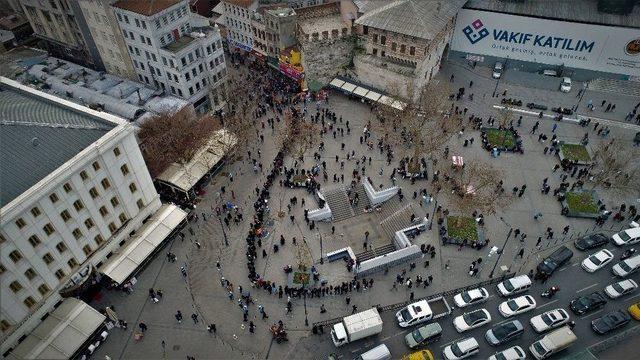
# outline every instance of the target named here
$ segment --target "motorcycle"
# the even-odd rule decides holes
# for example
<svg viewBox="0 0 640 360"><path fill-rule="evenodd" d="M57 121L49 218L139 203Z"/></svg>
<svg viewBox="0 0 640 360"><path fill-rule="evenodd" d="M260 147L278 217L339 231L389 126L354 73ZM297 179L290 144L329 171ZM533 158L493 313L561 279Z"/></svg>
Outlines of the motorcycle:
<svg viewBox="0 0 640 360"><path fill-rule="evenodd" d="M621 255L621 260L624 260L630 257L636 253L638 251L634 248L632 248L625 250Z"/></svg>
<svg viewBox="0 0 640 360"><path fill-rule="evenodd" d="M541 294L541 297L550 298L558 291L559 291L559 288L555 286L552 286L552 287L545 291Z"/></svg>

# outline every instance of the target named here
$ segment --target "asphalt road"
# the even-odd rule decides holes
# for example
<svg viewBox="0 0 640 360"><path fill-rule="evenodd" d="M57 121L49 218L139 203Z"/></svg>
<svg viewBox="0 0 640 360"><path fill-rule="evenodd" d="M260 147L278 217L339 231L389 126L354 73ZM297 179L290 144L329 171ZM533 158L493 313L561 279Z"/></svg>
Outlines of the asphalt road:
<svg viewBox="0 0 640 360"><path fill-rule="evenodd" d="M437 320L444 330L441 340L426 347L432 351L437 359L443 358L442 350L450 343L472 336L480 343L481 352L473 358L484 359L497 352L518 344L527 351L527 357L532 358L527 348L541 336L534 331L529 322L532 317L553 309L565 308L576 323L574 331L579 340L565 351L555 356L560 357L579 352L612 336L621 331L640 326L640 322L633 320L626 327L603 336L596 334L591 328L591 320L618 309L626 310L629 305L640 300L640 290L615 300L609 300L603 308L582 316L575 315L569 308L569 302L575 297L585 295L595 291L603 291L607 285L622 280L611 273L611 267L619 261L619 257L623 250L611 244L605 247L615 254L615 259L604 268L594 273L588 273L580 267L581 261L596 250L581 252L569 245L574 252L571 262L561 268L544 284L536 281L528 292L519 295L527 294L533 296L537 304L535 309L521 315L506 319L498 312L498 306L506 299L499 296L495 286L487 287L491 297L485 303L463 309L454 309L451 315ZM326 331L322 343L327 355L333 353L342 359L351 359L381 343L386 343L394 358L399 358L410 351L404 343L404 336L414 329L402 329L397 324L394 312L389 311L381 314L384 323L383 332L377 336L355 342L338 349L334 347ZM496 347L489 345L484 337L486 331L493 326L516 318L526 327L522 337L504 345ZM492 321L482 327L459 334L453 326L453 318L467 311L484 307L491 313ZM560 291L551 299L540 297L543 291L554 285L560 287ZM640 282L640 272L628 277ZM454 307L453 296L446 298L449 304Z"/></svg>

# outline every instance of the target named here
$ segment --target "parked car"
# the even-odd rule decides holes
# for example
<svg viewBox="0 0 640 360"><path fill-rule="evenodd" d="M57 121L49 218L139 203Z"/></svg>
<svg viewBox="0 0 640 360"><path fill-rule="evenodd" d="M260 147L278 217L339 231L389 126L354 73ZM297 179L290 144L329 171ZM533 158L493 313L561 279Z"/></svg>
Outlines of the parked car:
<svg viewBox="0 0 640 360"><path fill-rule="evenodd" d="M612 267L612 271L616 276L621 277L626 277L634 273L640 269L640 254L635 256L631 257L621 261Z"/></svg>
<svg viewBox="0 0 640 360"><path fill-rule="evenodd" d="M405 336L405 343L409 348L414 349L432 342L439 341L442 335L442 329L439 323L435 322L418 328L414 330Z"/></svg>
<svg viewBox="0 0 640 360"><path fill-rule="evenodd" d="M524 332L524 328L522 324L519 320L512 320L498 325L490 329L485 333L485 337L491 346L496 346L504 344L510 341L521 337Z"/></svg>
<svg viewBox="0 0 640 360"><path fill-rule="evenodd" d="M619 246L626 245L631 245L640 242L640 227L632 227L634 228L627 229L619 232L613 235L612 238L615 244Z"/></svg>
<svg viewBox="0 0 640 360"><path fill-rule="evenodd" d="M605 298L601 293L597 291L590 294L583 296L578 297L570 302L570 308L575 314L582 315L600 308L604 306L607 302Z"/></svg>
<svg viewBox="0 0 640 360"><path fill-rule="evenodd" d="M590 323L594 331L599 334L606 334L612 331L625 326L630 322L631 318L628 314L620 310L607 314L599 318L595 319Z"/></svg>
<svg viewBox="0 0 640 360"><path fill-rule="evenodd" d="M563 325L569 321L569 315L566 310L560 308L545 312L539 315L535 316L530 319L530 323L535 331L538 333L543 333L550 330L554 329Z"/></svg>
<svg viewBox="0 0 640 360"><path fill-rule="evenodd" d="M531 287L532 283L530 278L526 275L521 275L503 281L498 284L497 288L500 294L505 297L510 296L526 291Z"/></svg>
<svg viewBox="0 0 640 360"><path fill-rule="evenodd" d="M592 273L604 267L613 260L614 256L608 249L603 249L591 255L582 261L581 265L584 270L590 273Z"/></svg>
<svg viewBox="0 0 640 360"><path fill-rule="evenodd" d="M627 309L630 315L636 320L640 320L640 302L636 302L638 303L633 304Z"/></svg>
<svg viewBox="0 0 640 360"><path fill-rule="evenodd" d="M496 62L493 69L492 77L495 79L499 79L501 76L504 69L504 66L502 62Z"/></svg>
<svg viewBox="0 0 640 360"><path fill-rule="evenodd" d="M533 310L536 306L536 302L532 296L528 295L524 295L513 299L508 300L500 304L498 309L501 314L505 317L509 317L524 313Z"/></svg>
<svg viewBox="0 0 640 360"><path fill-rule="evenodd" d="M560 86L560 91L567 93L571 91L571 79L568 77L563 77Z"/></svg>
<svg viewBox="0 0 640 360"><path fill-rule="evenodd" d="M476 304L481 303L485 301L489 298L489 294L487 290L483 287L474 289L465 291L454 296L454 301L457 307L461 308Z"/></svg>
<svg viewBox="0 0 640 360"><path fill-rule="evenodd" d="M445 347L443 351L443 357L447 360L458 360L467 358L476 354L479 352L479 345L475 338L470 337L455 342Z"/></svg>
<svg viewBox="0 0 640 360"><path fill-rule="evenodd" d="M581 237L575 240L574 243L575 247L580 250L583 251L596 248L605 245L609 242L609 238L605 235L601 233L596 233L592 234L589 234Z"/></svg>
<svg viewBox="0 0 640 360"><path fill-rule="evenodd" d="M526 359L526 355L523 349L519 346L513 346L495 354L489 357L488 360L521 360Z"/></svg>
<svg viewBox="0 0 640 360"><path fill-rule="evenodd" d="M400 359L403 360L434 360L433 354L430 350L424 349L426 350L421 350L415 351L407 355L405 355Z"/></svg>
<svg viewBox="0 0 640 360"><path fill-rule="evenodd" d="M488 323L491 321L491 316L489 312L485 309L479 309L464 314L455 318L453 321L454 326L459 333L461 333L479 327Z"/></svg>
<svg viewBox="0 0 640 360"><path fill-rule="evenodd" d="M566 263L571 259L573 255L573 251L565 246L561 246L561 247L557 249L547 257L540 263L538 264L537 269L539 272L544 273L550 275L560 267Z"/></svg>
<svg viewBox="0 0 640 360"><path fill-rule="evenodd" d="M627 280L623 280L612 284L607 286L604 291L611 299L615 299L635 291L638 287L638 284L633 280L629 279Z"/></svg>

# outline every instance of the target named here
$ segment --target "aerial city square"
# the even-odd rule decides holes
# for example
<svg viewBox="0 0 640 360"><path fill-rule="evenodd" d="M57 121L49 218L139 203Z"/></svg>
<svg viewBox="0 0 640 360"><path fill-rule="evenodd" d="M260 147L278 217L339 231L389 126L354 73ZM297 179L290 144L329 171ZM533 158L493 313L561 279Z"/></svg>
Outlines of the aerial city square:
<svg viewBox="0 0 640 360"><path fill-rule="evenodd" d="M0 0L0 347L2 359L321 359L402 360L465 359L639 359L640 349L640 0Z"/></svg>

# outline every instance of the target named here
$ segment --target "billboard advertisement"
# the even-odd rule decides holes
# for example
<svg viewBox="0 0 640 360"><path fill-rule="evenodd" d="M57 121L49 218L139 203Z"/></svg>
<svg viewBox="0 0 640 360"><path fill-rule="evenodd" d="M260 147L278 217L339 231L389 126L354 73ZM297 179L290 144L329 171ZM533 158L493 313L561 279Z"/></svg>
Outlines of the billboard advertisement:
<svg viewBox="0 0 640 360"><path fill-rule="evenodd" d="M634 76L640 75L640 29L603 26L543 19L466 9L461 9L458 14L456 26L451 45L452 50L461 52L556 65Z"/></svg>

